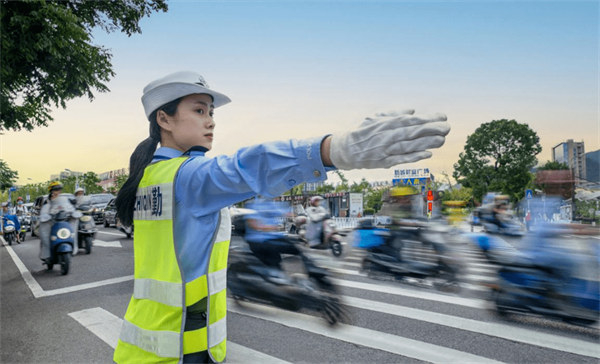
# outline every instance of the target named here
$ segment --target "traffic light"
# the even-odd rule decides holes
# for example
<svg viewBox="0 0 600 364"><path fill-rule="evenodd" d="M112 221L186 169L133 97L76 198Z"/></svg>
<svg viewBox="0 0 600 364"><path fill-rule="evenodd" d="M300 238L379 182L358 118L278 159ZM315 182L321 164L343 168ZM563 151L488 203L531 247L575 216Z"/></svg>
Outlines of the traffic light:
<svg viewBox="0 0 600 364"><path fill-rule="evenodd" d="M434 199L433 192L432 190L428 190L427 193L427 201L433 201Z"/></svg>

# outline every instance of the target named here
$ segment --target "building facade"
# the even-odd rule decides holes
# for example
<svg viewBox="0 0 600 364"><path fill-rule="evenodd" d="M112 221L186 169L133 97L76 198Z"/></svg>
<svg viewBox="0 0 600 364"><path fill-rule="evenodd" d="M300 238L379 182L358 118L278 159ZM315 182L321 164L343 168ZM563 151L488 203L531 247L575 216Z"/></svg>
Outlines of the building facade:
<svg viewBox="0 0 600 364"><path fill-rule="evenodd" d="M575 142L571 139L566 140L568 141L559 144L552 148L552 160L559 163L563 163L569 166L569 167L573 172L576 179L586 180L586 163L584 142Z"/></svg>
<svg viewBox="0 0 600 364"><path fill-rule="evenodd" d="M596 183L600 183L600 149L595 151L591 152L585 154L586 172L586 178L588 182Z"/></svg>
<svg viewBox="0 0 600 364"><path fill-rule="evenodd" d="M112 191L116 186L116 180L118 176L125 175L129 173L127 168L120 168L122 169L113 170L101 173L98 176L100 180L98 184L102 187L104 191Z"/></svg>

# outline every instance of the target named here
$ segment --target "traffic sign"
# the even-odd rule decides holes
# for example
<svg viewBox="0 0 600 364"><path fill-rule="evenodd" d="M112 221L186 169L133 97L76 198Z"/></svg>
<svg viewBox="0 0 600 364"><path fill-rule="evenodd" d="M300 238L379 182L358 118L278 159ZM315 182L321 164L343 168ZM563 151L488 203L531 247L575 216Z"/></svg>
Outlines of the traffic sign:
<svg viewBox="0 0 600 364"><path fill-rule="evenodd" d="M527 189L525 192L526 199L532 199L533 195L533 191L531 189Z"/></svg>

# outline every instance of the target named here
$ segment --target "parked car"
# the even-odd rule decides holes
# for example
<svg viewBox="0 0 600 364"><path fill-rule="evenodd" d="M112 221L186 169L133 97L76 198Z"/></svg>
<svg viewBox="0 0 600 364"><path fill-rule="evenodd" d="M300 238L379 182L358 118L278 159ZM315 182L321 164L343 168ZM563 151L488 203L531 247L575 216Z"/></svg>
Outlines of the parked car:
<svg viewBox="0 0 600 364"><path fill-rule="evenodd" d="M93 194L89 195L91 201L92 209L92 216L97 224L99 223L103 223L104 219L103 212L107 205L111 200L115 198L115 196L111 194L107 193L102 193L100 194Z"/></svg>
<svg viewBox="0 0 600 364"><path fill-rule="evenodd" d="M133 236L134 228L133 226L126 226L122 225L117 215L116 208L116 198L114 198L109 201L103 212L103 221L104 227L108 227L113 226L125 234L126 234L127 238L131 238Z"/></svg>
<svg viewBox="0 0 600 364"><path fill-rule="evenodd" d="M112 198L108 203L104 209L103 214L103 221L104 227L116 226L117 222L116 215L116 206L115 204L116 198Z"/></svg>

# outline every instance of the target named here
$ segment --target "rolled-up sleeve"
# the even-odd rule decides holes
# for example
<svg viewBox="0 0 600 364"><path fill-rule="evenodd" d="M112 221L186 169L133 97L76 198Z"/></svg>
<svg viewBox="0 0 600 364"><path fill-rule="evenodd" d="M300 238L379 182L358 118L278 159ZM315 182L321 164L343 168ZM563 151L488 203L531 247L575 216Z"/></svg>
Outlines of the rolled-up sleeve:
<svg viewBox="0 0 600 364"><path fill-rule="evenodd" d="M304 182L318 182L326 179L326 169L323 165L320 152L322 140L326 137L319 137L310 139L270 142L240 149L233 156L220 156L213 158L202 156L191 158L183 164L178 174L176 185L176 197L179 203L183 203L197 216L201 216L257 195L268 197L276 197L295 186Z"/></svg>

